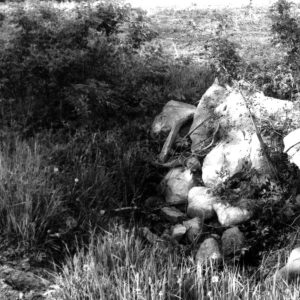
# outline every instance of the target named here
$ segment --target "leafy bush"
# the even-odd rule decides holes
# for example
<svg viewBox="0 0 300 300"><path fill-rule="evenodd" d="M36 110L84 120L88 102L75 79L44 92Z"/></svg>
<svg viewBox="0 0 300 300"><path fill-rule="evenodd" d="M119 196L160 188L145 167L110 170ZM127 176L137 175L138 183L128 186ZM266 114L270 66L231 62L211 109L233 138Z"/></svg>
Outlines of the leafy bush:
<svg viewBox="0 0 300 300"><path fill-rule="evenodd" d="M21 4L11 12L6 23L6 30L11 27L15 28L14 33L2 51L0 63L1 67L0 78L1 95L5 99L2 109L10 112L10 116L22 126L30 130L45 127L58 127L67 122L78 120L81 125L85 122L103 125L107 119L121 107L126 111L126 107L131 105L131 97L124 99L122 93L112 93L116 86L119 91L123 82L127 80L123 67L128 65L136 54L130 49L137 48L146 40L150 40L154 35L149 27L145 31L146 23L140 14L134 18L130 7L101 3L94 6L82 4L68 14L50 4L43 4L31 5L26 11ZM120 26L124 26L126 22L130 24L130 29L122 29L127 37L123 43L121 39ZM11 120L4 115L2 119L11 124ZM134 33L131 29L135 26ZM104 120L99 120L100 115Z"/></svg>
<svg viewBox="0 0 300 300"><path fill-rule="evenodd" d="M219 79L220 83L230 83L234 79L238 79L241 73L241 68L243 62L237 51L238 45L225 37L219 36L211 39L206 45L206 50L209 50L209 54L213 70Z"/></svg>
<svg viewBox="0 0 300 300"><path fill-rule="evenodd" d="M273 39L273 43L281 45L286 50L286 55L284 63L287 64L292 72L293 78L293 83L290 88L290 93L295 92L299 92L300 74L300 30L299 21L296 15L293 16L293 3L285 0L279 0L270 8L270 17L272 21L272 25L271 30L274 36Z"/></svg>

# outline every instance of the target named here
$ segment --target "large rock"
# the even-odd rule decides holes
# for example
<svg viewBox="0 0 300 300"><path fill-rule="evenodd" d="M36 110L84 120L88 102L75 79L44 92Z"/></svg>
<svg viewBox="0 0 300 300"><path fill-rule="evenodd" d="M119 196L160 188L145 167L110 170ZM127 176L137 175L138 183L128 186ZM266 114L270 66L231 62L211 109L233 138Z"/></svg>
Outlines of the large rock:
<svg viewBox="0 0 300 300"><path fill-rule="evenodd" d="M250 137L240 130L241 131L232 131L227 134L226 138L215 147L212 151L208 153L204 160L202 170L202 178L205 186L210 187L214 187L222 183L234 175L244 170L245 169L249 168L250 144Z"/></svg>
<svg viewBox="0 0 300 300"><path fill-rule="evenodd" d="M243 223L247 221L251 218L252 214L248 209L239 207L232 206L230 205L231 204L218 202L218 203L213 204L213 207L218 217L218 219L219 223L223 226L232 226L237 225Z"/></svg>
<svg viewBox="0 0 300 300"><path fill-rule="evenodd" d="M239 253L242 248L244 244L244 240L245 240L243 233L240 231L238 227L234 227L226 230L224 232L221 239L222 241L222 251L224 256L234 255Z"/></svg>
<svg viewBox="0 0 300 300"><path fill-rule="evenodd" d="M195 114L196 108L195 106L185 103L172 100L168 102L167 102L162 111L155 119L152 125L152 135L156 135L162 132L164 133L168 133L171 129L179 120L184 119Z"/></svg>
<svg viewBox="0 0 300 300"><path fill-rule="evenodd" d="M166 175L162 182L163 193L165 196L166 202L173 205L187 203L188 195L190 189L194 186L194 182L193 175L190 170L181 168L176 168L169 171Z"/></svg>
<svg viewBox="0 0 300 300"><path fill-rule="evenodd" d="M207 146L214 147L206 156L203 163L203 181L206 186L211 187L215 187L239 172L243 172L245 168L253 168L262 174L271 173L268 163L264 157L261 145L257 137L252 118L250 116L250 111L258 128L261 129L262 125L262 120L267 120L273 130L264 132L263 140L271 150L275 148L281 148L277 144L274 148L274 138L269 134L286 129L286 122L292 120L289 131L294 129L300 127L300 106L294 103L264 96L262 93L249 93L243 85L241 88L227 88L221 87L215 82L202 97L197 107L193 123L190 130L192 142L192 152L197 153L201 153L204 148L208 151ZM215 136L215 128L219 128L218 134ZM211 137L217 137L216 140Z"/></svg>
<svg viewBox="0 0 300 300"><path fill-rule="evenodd" d="M196 256L196 260L197 264L211 264L209 263L218 264L222 259L222 255L217 240L213 238L206 238L200 246L199 250L197 252Z"/></svg>
<svg viewBox="0 0 300 300"><path fill-rule="evenodd" d="M163 207L161 210L162 215L170 222L175 224L176 223L183 221L186 217L186 215L182 212L181 211L174 207Z"/></svg>
<svg viewBox="0 0 300 300"><path fill-rule="evenodd" d="M212 117L214 113L214 110L220 103L225 97L228 92L227 90L219 85L215 82L206 92L202 97L198 105L194 116L194 120L192 125L190 129L192 144L192 151L197 150L205 145L205 141L207 141L208 136L210 136L212 132L215 125L215 121Z"/></svg>
<svg viewBox="0 0 300 300"><path fill-rule="evenodd" d="M184 225L187 231L187 236L188 240L192 243L197 241L201 235L203 228L203 219L199 218L200 217L196 217L194 218L183 222L183 227Z"/></svg>
<svg viewBox="0 0 300 300"><path fill-rule="evenodd" d="M187 215L192 218L195 217L200 217L200 218L205 220L211 218L214 214L213 204L217 202L219 199L215 196L212 193L208 188L199 186L200 187L194 187L189 191L188 198L188 202Z"/></svg>
<svg viewBox="0 0 300 300"><path fill-rule="evenodd" d="M278 280L282 279L286 281L289 281L297 278L300 274L300 247L293 249L292 251L285 266L278 271L275 275L276 279Z"/></svg>

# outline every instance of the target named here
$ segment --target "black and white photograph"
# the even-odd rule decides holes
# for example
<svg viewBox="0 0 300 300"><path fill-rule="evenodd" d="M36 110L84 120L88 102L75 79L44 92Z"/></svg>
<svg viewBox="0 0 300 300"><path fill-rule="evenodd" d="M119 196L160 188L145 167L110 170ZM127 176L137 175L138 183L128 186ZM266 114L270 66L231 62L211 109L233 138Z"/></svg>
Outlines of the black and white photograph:
<svg viewBox="0 0 300 300"><path fill-rule="evenodd" d="M0 300L300 300L300 0L15 0L0 0Z"/></svg>

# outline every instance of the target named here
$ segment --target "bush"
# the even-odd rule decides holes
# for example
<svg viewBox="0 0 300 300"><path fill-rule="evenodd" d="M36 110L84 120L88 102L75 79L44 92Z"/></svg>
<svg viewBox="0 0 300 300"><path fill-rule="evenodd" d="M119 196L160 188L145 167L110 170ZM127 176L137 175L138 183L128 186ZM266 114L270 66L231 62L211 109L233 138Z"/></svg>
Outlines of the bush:
<svg viewBox="0 0 300 300"><path fill-rule="evenodd" d="M279 0L270 8L270 17L272 21L272 25L271 30L274 36L273 39L273 44L278 44L282 46L286 51L286 55L284 63L287 64L292 72L293 78L293 83L290 87L290 93L299 92L300 74L300 30L299 21L296 16L293 16L293 3L285 0Z"/></svg>
<svg viewBox="0 0 300 300"><path fill-rule="evenodd" d="M1 53L0 90L3 100L3 111L10 111L10 119L4 114L2 121L11 124L12 118L23 127L29 130L38 130L44 127L60 127L64 124L70 122L74 125L81 125L85 122L103 125L119 108L125 112L127 106L131 106L131 97L124 100L122 93L114 93L113 90L120 90L122 82L127 79L122 67L134 59L135 53L133 49L139 47L145 40L149 40L154 36L148 27L145 34L146 22L140 15L134 17L130 7L101 3L94 6L81 4L74 10L67 13L47 3L32 5L26 11L21 4L7 18L5 30L9 30L13 25L14 32ZM122 43L120 32L121 25L126 28L121 29L127 37ZM126 29L127 22L131 28ZM133 33L131 27L136 26Z"/></svg>
<svg viewBox="0 0 300 300"><path fill-rule="evenodd" d="M209 54L211 62L212 67L219 80L220 83L231 83L232 80L237 80L241 75L242 66L243 62L242 58L240 57L237 51L238 45L225 37L217 36L209 41L206 45L206 50L209 50Z"/></svg>

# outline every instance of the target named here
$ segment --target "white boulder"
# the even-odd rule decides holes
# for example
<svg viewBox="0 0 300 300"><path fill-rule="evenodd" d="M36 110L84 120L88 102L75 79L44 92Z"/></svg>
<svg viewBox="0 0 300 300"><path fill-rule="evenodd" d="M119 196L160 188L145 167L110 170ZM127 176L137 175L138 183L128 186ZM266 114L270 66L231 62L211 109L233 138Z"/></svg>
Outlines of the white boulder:
<svg viewBox="0 0 300 300"><path fill-rule="evenodd" d="M234 175L250 167L249 163L250 147L249 137L245 133L241 131L231 131L224 140L219 143L213 150L208 153L204 160L202 170L202 179L206 187L214 187L221 183L222 183Z"/></svg>
<svg viewBox="0 0 300 300"><path fill-rule="evenodd" d="M162 189L167 203L174 205L178 204L187 203L188 195L190 189L194 186L194 182L193 175L190 170L182 168L176 168L169 171L166 175L162 182Z"/></svg>
<svg viewBox="0 0 300 300"><path fill-rule="evenodd" d="M211 218L214 214L213 204L217 202L218 198L212 194L212 193L208 188L200 186L196 187L193 187L189 192L188 196L188 200L187 215L192 218L195 217L200 217L200 218L205 220Z"/></svg>
<svg viewBox="0 0 300 300"><path fill-rule="evenodd" d="M232 226L237 225L243 223L247 221L251 218L252 214L248 209L233 206L229 205L231 204L218 202L218 203L213 204L213 207L217 215L219 223L223 226Z"/></svg>
<svg viewBox="0 0 300 300"><path fill-rule="evenodd" d="M195 113L194 118L192 125L190 129L190 135L192 142L192 151L196 151L199 147L203 147L205 142L210 135L214 127L215 120L211 117L213 116L215 107L217 107L228 92L225 88L220 86L216 81L205 93L200 100Z"/></svg>
<svg viewBox="0 0 300 300"><path fill-rule="evenodd" d="M251 93L243 86L239 87L227 88L221 87L215 82L202 97L198 104L193 123L190 130L192 143L192 152L197 153L202 153L203 149L209 150L205 147L214 147L206 156L203 163L203 181L206 186L213 187L225 181L245 168L253 168L262 174L270 174L271 170L262 152L262 148L257 137L253 119L259 129L262 129L262 120L267 120L273 129L272 133L286 128L286 122L292 119L291 130L300 126L300 107L290 101L281 100L265 96L259 92ZM267 131L262 140L272 149L274 149L274 139ZM219 132L215 135L215 128L219 128ZM300 163L300 153L299 155L299 165Z"/></svg>

